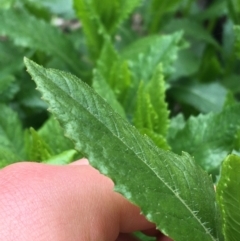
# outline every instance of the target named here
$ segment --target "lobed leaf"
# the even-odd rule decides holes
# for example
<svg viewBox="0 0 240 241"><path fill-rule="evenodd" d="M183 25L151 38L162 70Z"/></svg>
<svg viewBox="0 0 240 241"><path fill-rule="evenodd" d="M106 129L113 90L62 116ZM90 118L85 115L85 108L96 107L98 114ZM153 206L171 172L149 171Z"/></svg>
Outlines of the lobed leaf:
<svg viewBox="0 0 240 241"><path fill-rule="evenodd" d="M194 161L186 152L181 156L157 148L149 138L143 136L133 127L116 113L107 103L88 86L72 75L56 70L45 69L25 58L25 63L29 72L37 84L38 88L42 93L44 98L50 105L50 110L57 118L64 129L66 134L75 144L77 150L85 153L92 165L97 168L104 174L112 178L115 183L115 190L121 193L132 202L140 206L144 215L151 221L155 222L158 228L176 241L218 241L219 228L217 219L218 215L215 203L215 196L211 179ZM195 232L189 232L189 226Z"/></svg>
<svg viewBox="0 0 240 241"><path fill-rule="evenodd" d="M219 182L217 186L217 199L221 212L222 219L223 225L223 233L226 241L238 241L240 238L240 232L239 228L240 218L240 194L239 190L240 182L240 157L232 154L227 157L224 161L222 166L221 175Z"/></svg>

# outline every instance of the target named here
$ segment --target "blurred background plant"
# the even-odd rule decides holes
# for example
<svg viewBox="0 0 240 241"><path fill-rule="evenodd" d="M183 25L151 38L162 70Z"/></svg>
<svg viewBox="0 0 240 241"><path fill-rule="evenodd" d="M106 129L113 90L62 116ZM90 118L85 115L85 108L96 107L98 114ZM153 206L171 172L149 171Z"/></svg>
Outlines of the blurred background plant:
<svg viewBox="0 0 240 241"><path fill-rule="evenodd" d="M170 1L146 0L116 0L92 1L80 0L0 0L0 162L0 166L23 160L39 161L62 164L69 163L82 155L76 152L72 143L64 137L63 131L55 119L48 114L46 104L40 99L40 95L35 89L35 85L26 72L23 63L23 56L27 56L41 65L71 72L93 87L120 115L134 125L140 132L149 136L161 148L178 153L185 151L194 156L197 162L217 180L221 163L227 154L240 152L240 107L238 103L240 91L239 79L240 67L240 5L238 0L174 0Z"/></svg>

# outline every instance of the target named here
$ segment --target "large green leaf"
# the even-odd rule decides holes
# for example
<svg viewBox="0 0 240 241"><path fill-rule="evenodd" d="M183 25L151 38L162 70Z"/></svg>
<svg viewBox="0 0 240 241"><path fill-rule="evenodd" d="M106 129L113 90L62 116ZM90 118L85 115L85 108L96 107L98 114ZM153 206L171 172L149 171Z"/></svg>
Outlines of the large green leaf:
<svg viewBox="0 0 240 241"><path fill-rule="evenodd" d="M157 148L149 138L143 136L133 127L119 115L99 96L87 85L74 76L57 70L44 69L30 60L24 59L28 70L36 82L39 90L43 93L43 98L50 104L50 110L57 118L64 129L66 134L75 144L77 150L85 153L92 165L97 168L104 174L112 178L115 183L115 189L131 201L140 206L144 215L150 220L156 223L158 228L176 241L218 241L219 228L217 219L218 215L215 203L215 196L211 179L194 161L188 154L184 153L180 156Z"/></svg>
<svg viewBox="0 0 240 241"><path fill-rule="evenodd" d="M239 189L240 185L240 157L235 155L229 155L224 161L222 167L220 180L217 186L217 197L218 203L220 207L222 217L223 227L223 233L225 237L225 241L236 241L240 240L240 231L239 227L240 221L240 193Z"/></svg>
<svg viewBox="0 0 240 241"><path fill-rule="evenodd" d="M186 123L186 125L181 129L173 136L168 140L173 151L180 154L183 150L187 152L194 156L196 161L206 170L209 172L218 172L220 165L226 156L231 153L234 147L234 138L236 134L240 127L240 121L239 117L240 109L240 105L236 105L225 108L222 112L218 113L212 113L205 115L200 115L196 117L190 117Z"/></svg>
<svg viewBox="0 0 240 241"><path fill-rule="evenodd" d="M0 10L0 34L9 36L13 40L16 45L25 47L29 47L34 49L43 51L45 53L50 54L61 59L65 63L66 63L70 70L74 71L77 75L81 76L79 65L80 59L70 40L56 28L47 23L42 20L37 19L26 12L21 10L11 9L7 10Z"/></svg>

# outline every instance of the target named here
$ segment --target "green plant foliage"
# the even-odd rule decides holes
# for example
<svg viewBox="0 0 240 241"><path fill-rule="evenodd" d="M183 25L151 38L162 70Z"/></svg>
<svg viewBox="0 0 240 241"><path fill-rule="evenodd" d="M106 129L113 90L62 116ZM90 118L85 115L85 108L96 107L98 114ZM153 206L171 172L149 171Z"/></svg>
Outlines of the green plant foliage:
<svg viewBox="0 0 240 241"><path fill-rule="evenodd" d="M169 12L174 12L174 11L179 4L179 0L174 0L170 2L167 0L160 1L156 0L152 0L151 2L152 2L150 7L151 9L150 11L152 15L152 21L150 22L149 31L153 33L154 33L158 32L160 28L159 23L161 23L161 21L163 21L165 15Z"/></svg>
<svg viewBox="0 0 240 241"><path fill-rule="evenodd" d="M125 117L125 113L123 108L118 101L113 91L108 84L104 78L98 70L94 70L93 77L93 87L98 94L107 102L111 105L111 107L123 117Z"/></svg>
<svg viewBox="0 0 240 241"><path fill-rule="evenodd" d="M171 64L176 60L178 51L181 47L181 40L182 34L183 33L179 32L174 33L176 34L159 36L155 35L143 38L137 41L125 48L121 55L122 58L128 60L130 63L131 68L134 75L137 80L142 80L147 81L151 79L153 72L153 68L154 70L161 61L163 67L164 73L168 74L173 72L173 68L172 68Z"/></svg>
<svg viewBox="0 0 240 241"><path fill-rule="evenodd" d="M19 87L15 80L14 76L9 75L7 76L2 75L4 76L0 77L0 102L6 102L14 98L12 97L18 92L19 88Z"/></svg>
<svg viewBox="0 0 240 241"><path fill-rule="evenodd" d="M175 20L171 22L165 27L166 31L176 31L183 30L185 34L189 37L196 38L194 39L202 40L216 47L216 48L220 48L219 44L217 42L211 35L208 31L205 30L203 26L202 26L192 19L177 19L179 20L173 19Z"/></svg>
<svg viewBox="0 0 240 241"><path fill-rule="evenodd" d="M150 139L139 134L137 130L120 117L113 109L88 86L72 75L59 71L46 69L25 58L25 63L29 72L35 81L44 98L50 105L50 110L57 118L63 127L67 136L75 143L76 149L86 154L92 165L99 169L102 173L113 179L115 183L115 190L121 193L134 203L140 206L144 215L151 221L155 222L158 228L177 241L194 240L218 240L219 227L217 219L218 215L215 204L215 196L211 179L199 167L188 154L184 153L180 156L157 148ZM185 227L191 225L195 232L191 232Z"/></svg>
<svg viewBox="0 0 240 241"><path fill-rule="evenodd" d="M25 156L24 143L24 135L20 120L16 113L7 106L3 104L0 104L0 160L1 166L3 166L2 161L4 161L4 164L24 160Z"/></svg>
<svg viewBox="0 0 240 241"><path fill-rule="evenodd" d="M57 165L65 165L84 156L89 158L92 165L113 179L116 184L116 190L125 195L128 199L142 208L142 212L151 220L156 223L159 229L176 241L194 241L203 240L230 241L238 239L233 216L224 217L228 209L235 213L228 204L237 192L237 181L229 182L235 185L233 191L224 185L238 173L238 157L230 155L221 170L221 164L228 154L240 155L240 87L239 83L240 67L240 21L239 0L171 0L102 0L0 0L0 168L19 161L34 161ZM46 102L41 99L41 93L37 91L35 84L25 70L23 60L24 55L40 65L25 60L45 99L50 103L50 109L54 115L49 115ZM212 182L219 183L221 200L220 207L222 213L224 238L221 233L222 228L220 214L216 207L216 202ZM71 72L73 76L64 72L38 67L43 66ZM139 236L141 241L150 240L143 236ZM228 167L232 165L236 168L236 173ZM234 205L237 214L239 202Z"/></svg>
<svg viewBox="0 0 240 241"><path fill-rule="evenodd" d="M235 26L234 31L235 29L235 47L238 58L240 58L240 26Z"/></svg>
<svg viewBox="0 0 240 241"><path fill-rule="evenodd" d="M217 198L221 213L223 225L223 233L225 237L225 241L236 241L240 239L239 222L240 224L240 214L239 210L240 206L240 195L239 191L240 179L240 157L235 155L229 155L224 161L222 167L220 180L217 186Z"/></svg>
<svg viewBox="0 0 240 241"><path fill-rule="evenodd" d="M115 33L120 24L124 21L137 5L139 5L141 1L139 0L134 0L130 1L126 0L117 0L113 1L109 0L105 0L100 2L97 0L74 0L74 4L76 12L80 19L83 25L88 45L88 49L92 55L92 57L96 59L99 55L104 44L104 38L111 36Z"/></svg>
<svg viewBox="0 0 240 241"><path fill-rule="evenodd" d="M221 111L224 105L227 95L227 89L217 82L215 82L204 84L196 82L186 82L184 83L178 83L175 85L173 84L170 92L178 101L183 103L188 104L194 107L198 110L204 113L213 112L217 112Z"/></svg>
<svg viewBox="0 0 240 241"><path fill-rule="evenodd" d="M47 23L32 16L25 11L21 10L10 9L8 10L0 10L0 34L8 36L12 39L17 46L28 47L45 52L47 54L52 54L59 58L68 66L71 71L80 76L81 76L79 69L79 64L77 64L80 60L73 45L69 39L65 36L56 28ZM36 32L35 30L39 30Z"/></svg>
<svg viewBox="0 0 240 241"><path fill-rule="evenodd" d="M51 156L50 151L47 145L44 141L39 135L32 127L29 131L30 133L29 139L30 138L29 142L28 151L29 151L28 155L30 160L35 161L43 161L49 159Z"/></svg>
<svg viewBox="0 0 240 241"><path fill-rule="evenodd" d="M140 83L137 95L136 108L134 119L134 124L138 130L139 129L141 133L146 134L160 147L165 149L169 149L169 148L165 139L167 133L169 121L168 117L169 113L165 99L165 88L161 64L156 69L155 73L150 82L146 85L142 82Z"/></svg>
<svg viewBox="0 0 240 241"><path fill-rule="evenodd" d="M230 15L235 23L238 24L240 24L240 16L239 18L240 10L240 2L237 0L227 0L229 12L230 12Z"/></svg>
<svg viewBox="0 0 240 241"><path fill-rule="evenodd" d="M40 138L44 140L44 141L47 145L49 150L52 155L53 156L58 155L61 153L71 149L74 149L74 146L72 142L64 136L64 133L62 127L60 127L60 126L57 120L56 120L52 117L50 117L45 123L38 131L38 134Z"/></svg>
<svg viewBox="0 0 240 241"><path fill-rule="evenodd" d="M70 163L77 158L77 154L79 154L74 150L67 150L69 151L65 151L58 155L53 156L48 159L43 161L43 163L54 165L65 165Z"/></svg>
<svg viewBox="0 0 240 241"><path fill-rule="evenodd" d="M214 173L218 172L220 166L223 160L229 152L230 154L234 148L234 137L240 127L240 120L238 114L240 110L240 106L238 103L237 105L228 107L219 113L212 113L205 115L200 115L196 117L190 117L183 128L181 129L173 136L168 140L173 151L177 153L181 153L183 151L190 153L195 159L203 168L209 172Z"/></svg>

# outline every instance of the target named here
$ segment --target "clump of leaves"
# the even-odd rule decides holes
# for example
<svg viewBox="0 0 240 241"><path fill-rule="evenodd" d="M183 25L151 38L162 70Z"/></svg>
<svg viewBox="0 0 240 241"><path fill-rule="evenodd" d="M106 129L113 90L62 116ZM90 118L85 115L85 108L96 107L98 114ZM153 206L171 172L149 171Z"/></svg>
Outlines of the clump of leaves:
<svg viewBox="0 0 240 241"><path fill-rule="evenodd" d="M240 38L238 8L236 1L188 1L143 1L116 1L79 0L60 2L27 0L21 1L5 1L0 10L0 98L0 167L23 160L36 161L54 164L67 164L83 156L87 157L92 165L115 182L115 190L140 207L144 215L158 227L162 232L176 241L230 241L239 240L239 173L240 134L239 73L239 54ZM26 73L22 59L24 55L33 60L25 59L25 64L36 85ZM62 20L60 28L52 24ZM150 239L140 236L144 241ZM51 114L46 111L47 105ZM31 34L36 29L36 35ZM214 183L217 187L214 192Z"/></svg>

